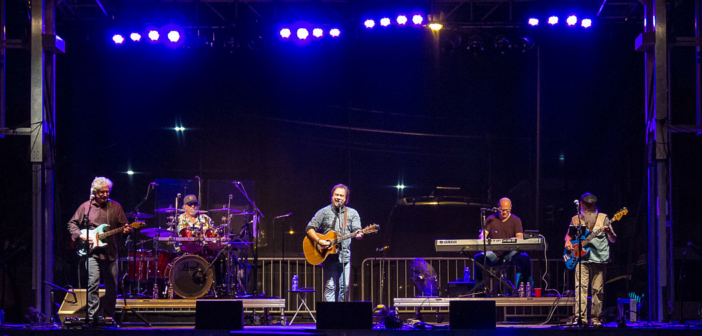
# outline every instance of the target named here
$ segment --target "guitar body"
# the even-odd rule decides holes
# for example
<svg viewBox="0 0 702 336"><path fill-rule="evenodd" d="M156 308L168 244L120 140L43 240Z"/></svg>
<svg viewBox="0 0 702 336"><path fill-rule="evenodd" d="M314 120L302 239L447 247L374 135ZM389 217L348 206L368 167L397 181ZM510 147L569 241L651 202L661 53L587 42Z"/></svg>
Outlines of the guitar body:
<svg viewBox="0 0 702 336"><path fill-rule="evenodd" d="M333 244L327 247L324 247L315 242L312 242L309 237L305 237L303 241L303 250L306 259L309 263L313 265L317 265L321 264L325 260L328 255L338 253L338 244ZM327 240L334 242L342 236L335 231L331 231L326 234L322 235L318 233L314 233L317 235L318 239Z"/></svg>
<svg viewBox="0 0 702 336"><path fill-rule="evenodd" d="M108 226L108 224L102 224L94 229L87 230L89 229L81 229L81 235L86 234L93 241L92 245L87 242L88 241L84 242L82 247L78 251L78 255L81 256L87 255L88 253L93 251L93 249L106 245L106 238L101 239L103 240L98 239L97 235L104 232L104 231Z"/></svg>
<svg viewBox="0 0 702 336"><path fill-rule="evenodd" d="M570 270L574 270L578 262L582 258L587 259L588 255L589 257L590 249L588 248L584 248L580 252L580 239L570 241L573 246L573 250L571 252L564 248L564 259L566 259L566 267Z"/></svg>
<svg viewBox="0 0 702 336"><path fill-rule="evenodd" d="M307 236L303 239L303 250L306 260L313 265L320 265L326 258L330 254L339 254L339 244L345 240L356 236L359 232L365 234L373 233L378 231L380 225L372 224L363 229L356 231L344 236L335 231L331 231L323 235L315 232L318 238L318 239L329 240L332 244L327 247L320 246L318 243L314 242Z"/></svg>
<svg viewBox="0 0 702 336"><path fill-rule="evenodd" d="M587 230L584 235L574 240L570 240L573 247L572 251L568 251L568 249L564 249L564 256L563 254L567 269L574 270L581 258L587 259L589 257L590 249L586 247L595 236L602 232L602 229L598 229L593 231ZM611 223L618 221L625 215L628 213L627 208L623 208L612 217ZM583 247L581 252L580 247L581 243Z"/></svg>
<svg viewBox="0 0 702 336"><path fill-rule="evenodd" d="M92 239L93 243L91 244L87 241L83 241L77 242L78 249L76 253L80 256L84 256L92 252L95 248L100 247L107 245L107 237L121 232L125 229L121 227L109 231L105 231L106 228L108 228L108 224L102 224L94 229L84 229L80 230L82 236L84 234L91 239ZM134 222L128 225L128 226L134 229L141 228L146 224L143 222Z"/></svg>

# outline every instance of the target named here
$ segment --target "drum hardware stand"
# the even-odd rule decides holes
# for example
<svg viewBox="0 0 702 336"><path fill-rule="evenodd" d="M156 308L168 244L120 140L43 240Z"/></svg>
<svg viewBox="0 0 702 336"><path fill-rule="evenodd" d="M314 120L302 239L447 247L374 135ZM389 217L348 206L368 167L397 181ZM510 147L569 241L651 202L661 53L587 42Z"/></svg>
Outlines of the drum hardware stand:
<svg viewBox="0 0 702 336"><path fill-rule="evenodd" d="M124 318L127 314L129 312L133 313L136 316L144 323L150 327L153 327L148 320L147 320L127 304L127 300L125 292L124 279L126 276L126 274L121 278L123 306L120 315L119 326L123 323ZM120 270L120 266L118 262L117 266L118 268L118 275ZM136 260L136 255L135 258Z"/></svg>
<svg viewBox="0 0 702 336"><path fill-rule="evenodd" d="M244 196L247 200L253 207L256 213L253 216L251 232L252 236L253 243L253 256L254 260L252 272L253 272L253 282L254 284L253 295L256 296L258 295L257 290L257 274L258 250L259 224L260 218L264 218L264 216L260 210L256 205L250 198L246 192L243 183L239 181L233 181L233 183L236 187Z"/></svg>
<svg viewBox="0 0 702 336"><path fill-rule="evenodd" d="M131 298L140 294L140 282L137 277L137 274L141 275L141 269L137 270L137 265L143 266L139 261L139 256L136 236L135 239L131 239L134 255L133 265L134 264L132 275L134 280L129 282L129 290ZM155 189L155 185L159 185L155 182L149 184L147 188L147 192L145 198L139 203L135 207L131 214L137 219L139 212L139 207L147 201L149 197L151 190ZM127 265L129 265L129 245L127 242ZM133 294L134 290L132 286L133 282L136 282L136 295ZM123 292L122 295L125 296L124 289L124 276L122 279ZM148 272L145 280L149 281L148 280ZM130 238L128 236L127 241L129 242ZM129 271L129 267L127 267L127 272ZM118 269L118 275L119 273L119 267ZM126 300L125 303L126 306Z"/></svg>

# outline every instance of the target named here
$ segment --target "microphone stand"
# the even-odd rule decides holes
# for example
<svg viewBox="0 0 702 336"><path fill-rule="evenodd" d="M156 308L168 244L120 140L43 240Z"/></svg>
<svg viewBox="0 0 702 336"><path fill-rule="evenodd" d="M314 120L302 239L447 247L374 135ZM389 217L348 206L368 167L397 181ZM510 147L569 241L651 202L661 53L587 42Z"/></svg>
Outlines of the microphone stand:
<svg viewBox="0 0 702 336"><path fill-rule="evenodd" d="M90 318L89 313L90 308L88 305L88 298L90 294L88 291L90 287L90 268L89 263L90 253L91 247L89 242L90 238L89 233L90 229L89 224L89 218L92 207L92 203L95 197L94 195L91 195L88 206L88 211L83 220L83 225L86 229L87 235L88 240L83 243L87 245L85 258L86 264L86 301L85 322L84 326L89 326L90 322ZM99 283L98 285L97 291L98 293L98 301L99 299Z"/></svg>
<svg viewBox="0 0 702 336"><path fill-rule="evenodd" d="M580 242L578 245L578 255L580 256L578 259L578 291L577 296L578 296L576 301L579 314L582 314L582 302L580 302L582 298L581 294L583 285L582 282L582 256L583 248L582 244L583 228L584 224L580 215L581 211L581 207L580 203L577 203L576 208L576 215L578 219L578 224L577 236ZM580 316L576 316L577 322L577 326L582 327L582 321ZM587 318L587 302L585 305L585 315Z"/></svg>
<svg viewBox="0 0 702 336"><path fill-rule="evenodd" d="M137 265L141 265L137 259L140 257L138 251L136 239L131 239L134 256L133 260L134 266L132 270L132 279L135 279L137 284L136 293L139 294L141 289L139 281L137 277ZM151 190L155 188L155 184L150 183L147 188L147 192L145 197L140 203L136 205L134 209L130 214L134 215L136 220L139 213L139 207L147 201ZM133 297L135 296L131 280L129 287L130 291L130 296ZM127 256L129 256L129 245L127 248ZM124 295L124 286L123 289L123 297ZM124 282L122 279L122 287ZM129 269L126 270L129 272Z"/></svg>
<svg viewBox="0 0 702 336"><path fill-rule="evenodd" d="M265 217L255 203L250 199L245 190L242 183L238 181L233 181L236 187L244 196L253 207L256 213L253 218L252 229L251 231L253 236L254 242L253 246L254 256L254 263L252 271L253 275L254 288L253 293L254 297L257 296L257 281L258 245L258 232L259 228L258 227L259 222L258 215L262 218Z"/></svg>
<svg viewBox="0 0 702 336"><path fill-rule="evenodd" d="M122 311L120 315L120 325L123 323L124 319L128 312L131 312L146 324L151 327L152 326L149 321L128 305L125 290L124 281L124 277L121 278L122 290L123 306ZM149 184L145 198L138 204L132 212L135 218L133 219L138 219L139 207L148 200L151 189L155 188L155 184ZM136 273L137 271L136 267L139 263L137 262L137 258L139 258L139 254L137 251L136 239L132 239L134 251L134 260L133 275L134 279L137 279ZM121 272L119 261L117 264L118 270L118 274L122 273ZM127 248L127 257L129 254L129 248ZM138 293L140 288L137 285L137 291ZM130 284L130 292L132 289L131 282ZM148 270L147 272L147 280L148 278ZM119 251L118 256L119 258Z"/></svg>

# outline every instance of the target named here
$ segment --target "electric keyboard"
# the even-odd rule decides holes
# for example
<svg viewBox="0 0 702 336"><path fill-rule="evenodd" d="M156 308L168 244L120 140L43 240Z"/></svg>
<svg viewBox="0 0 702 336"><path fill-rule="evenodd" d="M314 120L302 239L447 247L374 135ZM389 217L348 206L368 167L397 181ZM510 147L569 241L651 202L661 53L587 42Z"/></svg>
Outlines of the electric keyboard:
<svg viewBox="0 0 702 336"><path fill-rule="evenodd" d="M543 238L518 239L486 239L485 244L488 251L506 251L519 250L523 251L544 250L545 245L544 244ZM435 241L435 248L437 252L451 252L474 251L483 251L483 239L441 239Z"/></svg>

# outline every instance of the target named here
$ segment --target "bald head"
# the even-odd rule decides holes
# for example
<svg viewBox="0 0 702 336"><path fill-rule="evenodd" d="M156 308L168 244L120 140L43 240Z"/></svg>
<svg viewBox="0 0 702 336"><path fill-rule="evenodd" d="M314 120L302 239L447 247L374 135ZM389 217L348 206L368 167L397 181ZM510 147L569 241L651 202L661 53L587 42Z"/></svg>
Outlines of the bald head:
<svg viewBox="0 0 702 336"><path fill-rule="evenodd" d="M501 198L499 201L499 215L500 219L504 221L504 220L508 219L511 215L512 204L510 199L508 198Z"/></svg>

